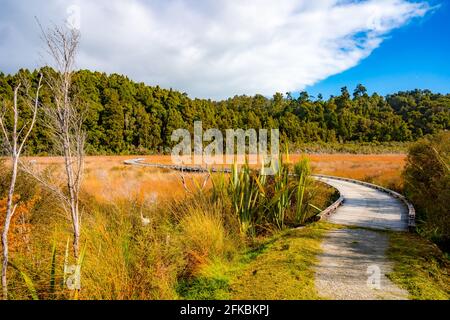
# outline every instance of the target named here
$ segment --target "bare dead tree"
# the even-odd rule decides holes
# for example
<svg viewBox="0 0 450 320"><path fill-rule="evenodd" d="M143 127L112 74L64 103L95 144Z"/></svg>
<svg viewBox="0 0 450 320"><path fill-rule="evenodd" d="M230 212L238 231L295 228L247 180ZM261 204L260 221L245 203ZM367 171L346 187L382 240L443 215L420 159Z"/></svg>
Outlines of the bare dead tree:
<svg viewBox="0 0 450 320"><path fill-rule="evenodd" d="M185 174L183 169L179 175L184 189L187 194L195 194L195 192L191 190L190 189L188 186ZM209 170L208 172L205 176L203 181L201 185L198 185L194 179L192 180L197 187L198 189L198 191L203 192L208 182L211 177L211 173Z"/></svg>
<svg viewBox="0 0 450 320"><path fill-rule="evenodd" d="M75 258L79 257L81 228L81 220L79 204L79 200L84 168L84 159L85 133L82 128L83 120L82 112L78 109L72 84L77 49L79 44L80 35L79 30L56 26L45 32L41 25L42 36L49 54L53 61L53 70L49 70L45 76L46 82L52 93L53 105L44 105L45 124L51 136L55 151L64 158L65 183L61 185L50 181L35 171L31 174L51 190L62 200L63 208L69 216L72 224L73 238L73 253Z"/></svg>
<svg viewBox="0 0 450 320"><path fill-rule="evenodd" d="M6 115L8 111L6 105L3 106L3 110L0 114L0 125L3 135L3 139L6 146L6 152L11 160L11 176L7 200L5 218L2 235L3 260L2 267L2 283L3 299L8 300L7 270L9 259L9 250L8 237L11 221L18 203L14 203L14 195L16 182L19 166L20 157L29 136L36 122L39 104L39 93L42 86L42 80L43 76L41 73L39 80L34 100L31 98L24 98L25 104L31 108L32 117L30 121L26 122L19 128L19 123L20 117L18 103L20 87L23 85L20 83L15 87L12 108L13 119L11 128L8 128L6 121ZM27 97L28 95L28 88L27 89Z"/></svg>

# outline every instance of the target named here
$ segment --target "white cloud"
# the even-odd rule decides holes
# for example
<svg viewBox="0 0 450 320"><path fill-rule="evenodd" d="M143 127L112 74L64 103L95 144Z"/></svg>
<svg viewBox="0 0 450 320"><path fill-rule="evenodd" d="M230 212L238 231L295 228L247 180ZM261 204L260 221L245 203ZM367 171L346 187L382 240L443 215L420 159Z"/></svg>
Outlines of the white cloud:
<svg viewBox="0 0 450 320"><path fill-rule="evenodd" d="M37 62L36 54L39 43L38 31L33 16L38 16L42 22L63 20L68 7L74 4L80 6L82 41L78 66L100 71L122 73L137 81L143 81L148 84L174 88L198 97L224 98L236 94L260 94L270 95L277 91L283 92L300 90L330 76L344 71L356 65L382 43L384 37L392 30L405 24L413 18L424 16L430 7L425 3L413 2L405 0L368 0L364 1L332 0L145 0L79 0L69 4L61 0L48 0L43 6L39 0L25 3L11 0L3 0L0 15L0 70L14 73L19 67L35 67Z"/></svg>

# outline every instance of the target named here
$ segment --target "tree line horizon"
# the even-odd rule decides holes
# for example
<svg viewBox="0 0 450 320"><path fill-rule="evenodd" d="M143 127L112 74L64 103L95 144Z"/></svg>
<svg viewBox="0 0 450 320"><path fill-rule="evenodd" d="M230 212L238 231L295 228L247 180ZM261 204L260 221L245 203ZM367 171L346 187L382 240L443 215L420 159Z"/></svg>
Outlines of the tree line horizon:
<svg viewBox="0 0 450 320"><path fill-rule="evenodd" d="M303 143L343 143L352 142L359 143L412 142L424 136L448 130L450 126L450 94L433 93L429 90L402 91L384 96L375 93L369 95L366 88L360 84L351 93L347 87L342 87L340 96L331 96L326 100L320 95L313 99L305 90L294 98L291 93L276 93L270 98L258 94L253 96L243 95L216 101L209 99L190 98L186 93L132 81L127 76L80 69L73 74L73 95L84 117L84 129L86 133L86 152L91 155L106 154L168 153L175 143L171 141L172 131L179 129L186 129L193 133L194 121L202 121L204 129L216 128L224 132L228 129L280 129L281 144L293 146ZM14 86L24 79L37 86L40 71L44 69L31 71L23 69L12 75L0 74L0 102L4 105L12 102ZM52 155L52 148L47 127L38 123L30 136L26 155ZM53 103L49 88L44 79L40 100L47 106Z"/></svg>

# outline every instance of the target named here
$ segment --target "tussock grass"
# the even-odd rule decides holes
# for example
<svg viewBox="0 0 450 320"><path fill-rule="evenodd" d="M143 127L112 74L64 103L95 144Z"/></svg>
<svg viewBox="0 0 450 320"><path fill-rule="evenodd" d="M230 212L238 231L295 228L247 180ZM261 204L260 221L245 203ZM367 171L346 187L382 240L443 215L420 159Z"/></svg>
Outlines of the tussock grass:
<svg viewBox="0 0 450 320"><path fill-rule="evenodd" d="M90 216L84 237L89 245L83 275L83 297L87 299L179 299L176 288L180 279L194 278L200 269L215 259L230 260L241 245L240 238L234 234L232 229L226 230L221 208L209 203L199 195L191 199L163 203L158 206L144 206L137 199L133 202L124 200L111 205L100 204ZM149 218L151 224L143 226L141 222L141 214Z"/></svg>
<svg viewBox="0 0 450 320"><path fill-rule="evenodd" d="M201 267L211 263L212 260L231 259L239 248L240 244L238 236L231 234L225 230L224 222L221 216L220 210L217 206L207 210L202 210L199 208L191 208L179 225L181 236L184 240L183 245L187 259L186 274L191 275L196 275Z"/></svg>
<svg viewBox="0 0 450 320"><path fill-rule="evenodd" d="M17 248L11 260L14 265L9 271L9 280L12 299L74 299L175 299L179 297L176 288L180 279L196 277L196 271L214 259L230 259L241 246L238 223L221 204L210 202L209 198L202 194L156 201L147 199L145 190L138 186L133 192L109 194L106 198L94 192L90 193L85 190L82 196L82 242L86 247L86 255L82 266L81 291L76 294L65 287L63 283L66 244L71 234L70 224L54 197L47 194L27 177L21 176L18 185L18 193L23 194L23 200L33 199L33 207L26 216L26 225L31 227L26 244L16 240ZM101 179L108 181L114 178L118 171L108 171ZM90 180L93 185L106 187L101 183ZM21 240L25 234L18 233L17 237ZM138 181L138 185L145 186L145 182ZM144 216L150 223L143 224ZM24 225L18 225L17 230L21 229Z"/></svg>

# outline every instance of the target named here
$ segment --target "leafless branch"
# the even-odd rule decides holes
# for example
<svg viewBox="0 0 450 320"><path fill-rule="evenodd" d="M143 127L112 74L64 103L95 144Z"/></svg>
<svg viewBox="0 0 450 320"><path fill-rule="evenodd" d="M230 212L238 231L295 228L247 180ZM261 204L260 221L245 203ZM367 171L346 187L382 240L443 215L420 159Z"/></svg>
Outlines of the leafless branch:
<svg viewBox="0 0 450 320"><path fill-rule="evenodd" d="M76 105L74 95L72 83L76 54L80 36L79 31L55 25L46 31L38 21L42 34L42 38L52 59L54 70L47 69L45 79L52 93L53 105L47 105L43 106L46 127L52 138L53 145L58 153L64 158L65 188L44 181L43 177L37 178L61 199L65 209L72 221L74 239L73 244L73 251L76 259L79 253L79 241L81 230L79 203L79 198L84 172L84 156L85 134L82 128L83 118Z"/></svg>
<svg viewBox="0 0 450 320"><path fill-rule="evenodd" d="M12 109L13 119L12 128L8 128L4 120L5 119L6 109L1 113L0 120L0 124L5 140L7 143L7 152L11 160L11 177L7 199L5 218L2 234L2 253L3 257L2 270L2 279L3 299L8 299L7 270L9 258L9 240L8 238L11 221L17 207L17 203L14 203L14 196L16 181L18 173L20 158L21 154L29 136L35 124L37 116L39 103L38 101L42 82L42 75L40 75L39 81L34 102L34 106L32 109L32 120L25 123L19 130L18 126L20 115L18 104L19 96L19 90L23 83L19 83L14 89L14 93ZM27 95L24 99L26 103L29 103ZM21 136L23 132L25 135Z"/></svg>

